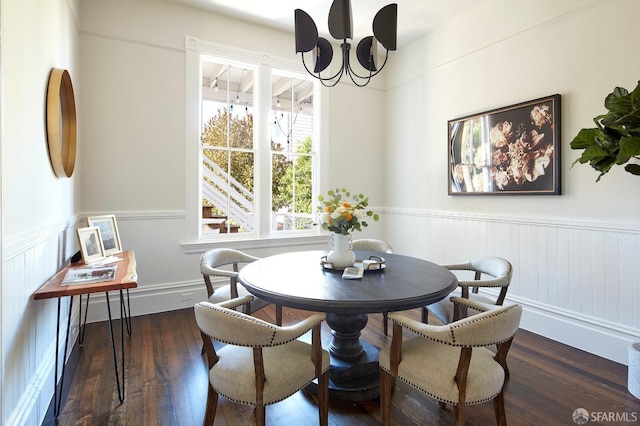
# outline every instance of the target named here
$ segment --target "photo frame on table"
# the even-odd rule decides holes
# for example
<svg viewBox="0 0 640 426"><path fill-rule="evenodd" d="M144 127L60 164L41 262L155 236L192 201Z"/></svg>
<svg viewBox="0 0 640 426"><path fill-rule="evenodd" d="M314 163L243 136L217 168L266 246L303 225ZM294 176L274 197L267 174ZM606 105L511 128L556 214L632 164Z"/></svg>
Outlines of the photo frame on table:
<svg viewBox="0 0 640 426"><path fill-rule="evenodd" d="M88 226L93 227L99 227L105 254L105 256L109 256L123 252L115 215L102 215L100 216L91 216L87 218Z"/></svg>
<svg viewBox="0 0 640 426"><path fill-rule="evenodd" d="M83 261L86 265L87 264L106 258L100 233L100 228L96 227L77 228L77 234Z"/></svg>
<svg viewBox="0 0 640 426"><path fill-rule="evenodd" d="M560 123L560 94L545 97L448 121L448 195L494 195L498 194L523 195L560 195Z"/></svg>

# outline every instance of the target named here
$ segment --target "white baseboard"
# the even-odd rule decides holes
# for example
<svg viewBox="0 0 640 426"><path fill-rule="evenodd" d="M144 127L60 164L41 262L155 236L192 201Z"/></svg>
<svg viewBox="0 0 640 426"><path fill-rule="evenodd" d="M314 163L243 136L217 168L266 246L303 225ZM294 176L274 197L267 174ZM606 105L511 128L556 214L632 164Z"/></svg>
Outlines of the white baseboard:
<svg viewBox="0 0 640 426"><path fill-rule="evenodd" d="M129 296L132 316L137 316L194 307L195 303L207 299L205 284L202 280L197 280L144 286L129 290ZM88 323L108 320L108 312L105 302L105 294L91 295L87 317ZM109 297L113 319L119 318L120 312L118 303L119 299L118 292L110 292Z"/></svg>
<svg viewBox="0 0 640 426"><path fill-rule="evenodd" d="M640 341L640 335L637 329L625 328L620 325L581 315L572 312L559 310L558 307L541 305L524 299L514 298L508 298L505 303L512 302L521 304L524 308L520 328L584 351L616 362L621 364L628 365L628 348L631 343Z"/></svg>

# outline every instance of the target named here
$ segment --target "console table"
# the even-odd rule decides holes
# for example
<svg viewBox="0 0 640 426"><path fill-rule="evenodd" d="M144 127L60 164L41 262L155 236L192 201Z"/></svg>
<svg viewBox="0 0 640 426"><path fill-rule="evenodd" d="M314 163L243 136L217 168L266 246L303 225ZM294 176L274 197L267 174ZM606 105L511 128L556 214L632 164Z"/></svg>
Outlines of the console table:
<svg viewBox="0 0 640 426"><path fill-rule="evenodd" d="M117 265L115 276L112 281L64 285L62 283L67 272L75 268L86 268L94 265L72 264L62 269L36 291L32 297L36 300L58 298L57 315L55 367L54 384L54 415L57 420L60 412L62 391L68 347L69 335L74 296L80 296L79 304L80 308L79 324L82 318L82 294L87 296L84 320L79 329L79 344L82 346L84 335L89 298L90 294L104 292L106 300L117 387L120 402L123 402L125 394L124 367L124 324L126 323L128 335L131 336L131 324L129 294L129 289L137 287L137 280L135 256L133 251L125 251L119 254L114 255L114 261L100 266ZM120 304L120 342L121 372L118 371L117 351L113 332L112 317L109 296L109 291L118 291ZM62 371L58 385L58 367L59 363L58 354L59 350L61 298L70 296ZM123 291L126 290L127 298L126 306Z"/></svg>

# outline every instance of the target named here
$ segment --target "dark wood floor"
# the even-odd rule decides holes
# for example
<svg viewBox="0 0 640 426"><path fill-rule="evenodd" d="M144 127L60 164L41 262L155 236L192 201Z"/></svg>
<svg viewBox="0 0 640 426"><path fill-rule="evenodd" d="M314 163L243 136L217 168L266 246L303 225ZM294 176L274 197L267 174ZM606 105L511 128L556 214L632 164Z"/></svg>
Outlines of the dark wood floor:
<svg viewBox="0 0 640 426"><path fill-rule="evenodd" d="M207 373L204 359L200 353L201 340L191 309L133 317L133 334L125 341L126 365L126 399L122 404L118 402L108 328L106 323L89 324L83 348L75 347L68 369L66 397L59 421L63 425L201 425L203 420L207 390ZM509 425L573 425L572 414L578 407L593 412L635 413L640 420L640 402L627 392L627 367L586 353L521 330L516 335L508 358L511 374L505 396L507 417ZM403 384L398 384L394 391L392 409L392 425L452 425L452 407L442 410L435 401ZM302 391L285 401L267 407L267 425L317 425L317 407L312 397ZM331 401L330 406L330 425L379 425L380 413L378 400L353 403ZM245 426L253 423L252 407L235 404L221 398L215 425ZM491 402L469 407L467 411L467 424L481 426L495 424ZM382 335L381 315L371 315L362 337L376 345L387 345L390 340ZM285 324L296 322L309 313L285 308ZM274 310L271 305L254 315L273 322ZM590 421L588 425L600 424L611 425L623 423ZM51 409L43 425L53 424ZM322 337L330 340L330 331L325 326ZM418 320L419 312L415 310L406 312Z"/></svg>

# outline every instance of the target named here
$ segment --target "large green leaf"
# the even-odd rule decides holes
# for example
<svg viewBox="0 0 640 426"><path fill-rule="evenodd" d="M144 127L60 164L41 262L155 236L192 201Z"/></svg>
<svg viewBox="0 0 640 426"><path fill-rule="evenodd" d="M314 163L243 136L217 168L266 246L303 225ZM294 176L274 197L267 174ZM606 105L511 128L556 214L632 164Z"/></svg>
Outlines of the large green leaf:
<svg viewBox="0 0 640 426"><path fill-rule="evenodd" d="M626 114L631 111L631 98L628 91L625 89L620 87L616 87L613 92L606 97L604 105L610 112L615 113L622 114Z"/></svg>
<svg viewBox="0 0 640 426"><path fill-rule="evenodd" d="M632 157L640 156L640 137L632 137L630 138L622 138L620 144L620 149L617 156L616 160L616 164L620 165L625 163L629 161Z"/></svg>
<svg viewBox="0 0 640 426"><path fill-rule="evenodd" d="M610 155L609 152L598 145L593 144L584 150L580 158L580 163L585 163L594 160L598 161Z"/></svg>
<svg viewBox="0 0 640 426"><path fill-rule="evenodd" d="M640 175L640 165L636 164L629 164L625 166L625 170L630 173L636 175Z"/></svg>
<svg viewBox="0 0 640 426"><path fill-rule="evenodd" d="M576 137L571 141L570 145L572 149L585 149L589 147L595 143L595 139L597 135L601 133L599 129L594 129L590 128L580 130Z"/></svg>
<svg viewBox="0 0 640 426"><path fill-rule="evenodd" d="M639 81L637 86L636 87L630 94L632 104L635 110L639 110L640 108L640 81Z"/></svg>

